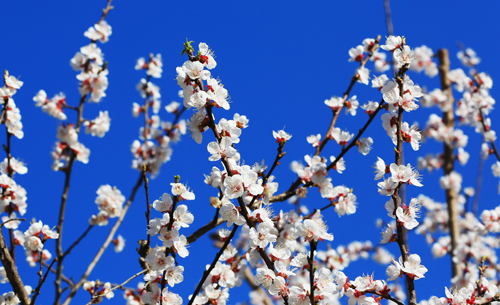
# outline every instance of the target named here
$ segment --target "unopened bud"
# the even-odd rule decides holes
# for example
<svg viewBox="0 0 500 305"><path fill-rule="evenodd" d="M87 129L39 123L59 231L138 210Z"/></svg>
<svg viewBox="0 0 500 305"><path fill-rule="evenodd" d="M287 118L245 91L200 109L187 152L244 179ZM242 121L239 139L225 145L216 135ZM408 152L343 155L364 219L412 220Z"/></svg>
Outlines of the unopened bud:
<svg viewBox="0 0 500 305"><path fill-rule="evenodd" d="M298 196L300 198L306 198L306 196L308 192L307 188L303 187L302 187L296 190L297 197Z"/></svg>
<svg viewBox="0 0 500 305"><path fill-rule="evenodd" d="M210 197L210 205L215 208L220 208L222 206L222 202L216 197Z"/></svg>

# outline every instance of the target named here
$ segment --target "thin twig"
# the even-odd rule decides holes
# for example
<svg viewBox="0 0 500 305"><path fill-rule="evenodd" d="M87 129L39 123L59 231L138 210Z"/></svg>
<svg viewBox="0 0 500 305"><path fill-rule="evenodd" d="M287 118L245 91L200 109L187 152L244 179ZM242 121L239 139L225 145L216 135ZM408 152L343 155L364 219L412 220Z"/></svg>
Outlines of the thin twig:
<svg viewBox="0 0 500 305"><path fill-rule="evenodd" d="M143 274L149 270L145 269L135 274L126 280L121 284L114 287L108 290L106 294L101 294L92 296L91 302L90 300L87 304L88 305L90 305L94 302L92 301L100 297L105 297L108 293L113 291L117 289L122 289L124 285L140 275Z"/></svg>
<svg viewBox="0 0 500 305"><path fill-rule="evenodd" d="M478 109L481 123L484 131L486 131L490 129L487 127L485 122L484 115L481 108ZM500 155L498 151L494 142L494 140L490 140L489 142L496 157L499 162L500 160Z"/></svg>
<svg viewBox="0 0 500 305"><path fill-rule="evenodd" d="M53 265L56 261L56 259L52 260L52 261L45 273L43 277L41 276L42 272L42 262L41 264L42 258L42 253L40 253L40 279L37 287L35 288L33 297L31 301L31 305L34 305L37 298L40 293L41 287L45 281L48 275L48 274L52 268Z"/></svg>
<svg viewBox="0 0 500 305"><path fill-rule="evenodd" d="M101 17L100 21L103 21L109 12L109 11L113 9L115 7L111 6L111 4L112 0L108 0L106 8L103 9L103 13Z"/></svg>
<svg viewBox="0 0 500 305"><path fill-rule="evenodd" d="M61 275L61 279L65 282L70 286L73 286L74 284L72 280L68 278L63 274ZM49 268L50 272L56 274L57 271L53 268ZM45 267L49 267L49 264L44 261L42 261L42 263ZM63 290L64 292L64 289Z"/></svg>
<svg viewBox="0 0 500 305"><path fill-rule="evenodd" d="M24 218L11 218L13 219L9 219L4 222L0 224L0 227L2 227L6 224L12 221L26 221L26 219Z"/></svg>
<svg viewBox="0 0 500 305"><path fill-rule="evenodd" d="M212 229L225 222L226 221L221 218L217 218L216 221L212 220L208 223L187 237L187 241L189 245L190 244L194 242L200 237Z"/></svg>
<svg viewBox="0 0 500 305"><path fill-rule="evenodd" d="M378 113L384 106L385 102L382 98L378 108L369 116L369 118L362 128L361 128L356 136L351 142L348 146L344 147L340 153L336 158L327 168L328 171L336 166L337 162L353 147L357 144L356 143L366 130ZM295 195L295 189L302 183L300 178L292 184L292 185L288 190L281 194L270 197L270 202L275 202L282 201L286 200L294 195ZM313 185L312 181L304 184L304 187L309 187Z"/></svg>

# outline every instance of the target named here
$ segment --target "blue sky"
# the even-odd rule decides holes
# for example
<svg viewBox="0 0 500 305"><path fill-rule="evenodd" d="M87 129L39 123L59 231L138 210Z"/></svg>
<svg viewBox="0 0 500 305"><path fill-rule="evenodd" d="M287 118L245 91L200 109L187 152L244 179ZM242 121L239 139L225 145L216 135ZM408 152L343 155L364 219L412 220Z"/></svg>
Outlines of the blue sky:
<svg viewBox="0 0 500 305"><path fill-rule="evenodd" d="M161 89L163 106L174 100L178 100L175 68L187 59L180 56L184 39L207 43L217 56L218 67L211 74L218 76L228 90L232 101L229 112L217 111L214 116L230 118L237 112L250 118L249 128L244 130L238 148L247 165L263 159L271 165L277 148L271 130L284 129L294 136L285 148L287 154L275 172L282 192L296 179L287 165L314 151L305 140L308 135L326 132L332 114L322 102L332 96L342 96L357 65L348 62L348 51L369 37L387 36L383 1L274 1L208 2L117 1L107 20L114 30L109 42L100 46L108 63L110 84L103 102L86 106L85 116L92 119L101 111L108 110L112 120L111 129L104 139L83 135L79 138L91 151L89 164L76 163L70 189L64 240L65 248L86 228L90 215L96 213L95 193L101 184L115 185L128 197L139 173L130 168L132 158L129 148L144 121L131 117L132 102L142 103L135 86L145 74L134 70L135 60L151 53L162 53L164 76L155 82ZM25 85L13 97L23 116L25 136L22 140L13 139L12 155L28 163L29 173L15 180L28 191L28 221L35 217L52 226L56 225L64 174L51 171L51 151L55 141L56 128L61 123L35 107L32 98L42 88L51 97L60 91L66 94L68 104L76 105L79 97L75 75L68 62L80 48L89 43L83 32L98 20L106 1L53 1L49 2L3 3L2 10L3 45L0 67L21 78ZM452 67L461 67L456 56L458 42L474 49L482 60L479 70L490 74L494 81L500 78L498 53L500 26L497 21L499 6L496 2L421 1L417 2L393 1L392 11L395 34L407 36L407 44L414 48L425 44L433 50L444 47L450 50ZM387 198L378 195L371 167L379 156L389 160L393 158L393 146L377 118L365 134L375 139L373 151L365 157L353 150L345 157L347 169L343 175L331 174L334 184L346 184L358 197L358 213L340 218L332 211L325 211L325 218L335 238L332 247L354 240L379 242L379 229L374 226L375 218L387 219L384 207ZM201 146L187 136L175 146L172 161L164 165L158 178L150 182L150 195L153 200L169 190L174 175L179 175L195 192L197 200L188 204L195 217L195 223L183 233L189 234L214 216L207 198L215 195L213 189L203 183L203 174L209 174L212 164L205 147L211 139L207 133ZM140 271L135 250L136 240L145 237L144 193L141 189L119 232L128 241L124 252L116 254L111 250L106 253L90 278L117 283ZM450 274L448 258L434 260L422 236L409 235L410 251L420 254L429 273L416 283L418 300L427 298L432 294L442 296ZM204 265L210 263L217 251L206 237L190 246L191 255L180 263L185 266L185 282L172 289L187 301L201 275ZM109 227L94 229L66 261L64 274L78 279L108 233ZM465 132L471 136L466 150L471 154L469 165L458 168L464 177L464 186L475 186L480 138L465 126ZM437 183L441 173L422 172L424 188L408 188L407 195L415 197L421 192L442 202L445 195ZM480 209L495 207L498 200L496 189L498 182L490 173L490 158L486 163ZM368 261L354 264L345 271L350 278L374 272L376 277L385 279L385 268ZM380 92L357 83L353 91L362 103L381 100ZM17 258L25 283L35 287L38 279L35 270L26 266L23 252L18 249ZM442 146L431 141L416 152L406 149L406 161L415 165L418 156L438 152ZM354 118L341 115L336 126L354 132L364 124L366 117L361 113ZM40 304L52 303L54 291L50 276L39 299ZM439 80L412 73L412 79L431 90L439 85ZM433 109L413 112L404 118L409 122L419 121L422 126ZM306 202L310 210L326 204L311 190L311 197ZM338 155L340 147L331 142L325 149L325 156ZM246 300L246 294L232 290L230 304ZM74 302L88 302L88 295L80 291ZM287 203L276 203L274 210L291 208ZM109 302L120 305L124 301L118 296ZM163 120L172 119L163 109L160 115ZM0 286L0 292L10 291L10 286ZM498 96L498 88L493 86L492 97ZM493 111L493 129L498 115ZM55 245L46 245L53 254ZM396 255L396 245L388 247ZM69 121L76 118L68 112Z"/></svg>

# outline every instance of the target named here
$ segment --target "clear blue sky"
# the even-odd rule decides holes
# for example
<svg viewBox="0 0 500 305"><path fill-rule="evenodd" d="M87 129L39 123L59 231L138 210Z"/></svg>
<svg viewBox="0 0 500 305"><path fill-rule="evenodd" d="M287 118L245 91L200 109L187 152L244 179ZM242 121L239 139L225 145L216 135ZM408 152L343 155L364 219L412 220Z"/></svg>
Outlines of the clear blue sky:
<svg viewBox="0 0 500 305"><path fill-rule="evenodd" d="M101 111L108 110L112 120L111 129L104 139L83 135L79 138L91 151L89 164L76 163L69 193L64 248L87 227L89 215L96 213L95 193L101 184L115 185L128 197L139 173L129 168L132 158L129 148L144 121L131 116L132 102L143 103L135 87L144 74L134 70L135 60L151 53L161 53L164 61L163 78L154 81L161 89L163 105L178 99L175 68L187 59L180 55L184 39L207 43L215 52L218 65L212 72L227 88L233 102L228 112L218 111L214 116L230 118L237 112L250 118L250 127L244 131L238 149L247 165L264 159L268 165L272 163L277 148L271 131L285 128L293 137L286 147L287 154L275 174L280 185L279 191L284 191L296 178L287 165L313 151L306 141L308 135L326 132L332 114L322 102L333 95L340 96L345 91L356 66L348 61L348 51L369 37L387 36L383 1L239 1L227 2L115 1L115 8L106 19L114 30L109 42L100 46L108 63L110 85L101 104L87 105L84 117L93 118ZM69 105L76 105L79 98L76 75L68 63L80 47L89 44L83 32L99 20L105 1L55 1L23 3L12 1L3 4L0 22L3 38L0 67L21 78L25 86L13 97L23 116L25 139L12 141L12 154L28 164L29 172L15 180L28 191L28 221L35 217L52 226L56 225L64 174L51 171L50 152L53 148L58 121L35 107L32 98L42 88L51 96L64 91ZM434 50L444 47L450 49L452 66L460 67L456 54L458 41L474 49L482 59L479 69L492 76L494 82L500 78L498 53L500 26L497 21L500 5L496 2L421 1L417 2L392 1L392 11L395 34L407 36L407 43L414 48L425 44ZM374 227L375 218L387 219L384 207L387 198L378 195L371 167L379 156L392 161L393 147L377 118L367 132L375 141L373 151L365 157L353 150L345 157L347 169L342 175L331 173L334 185L343 184L353 189L358 198L358 213L340 219L333 210L324 212L334 238L332 248L353 240L379 242L379 229ZM203 183L203 174L209 174L211 167L206 149L211 134L207 134L201 146L187 136L175 146L172 161L163 166L160 176L149 184L152 201L169 190L174 175L180 175L183 182L187 182L198 198L188 205L196 218L194 224L183 232L186 236L209 221L214 213L207 200L215 191ZM118 283L140 270L135 249L137 239L145 238L144 193L141 189L119 232L128 242L120 255L109 249L89 279ZM426 278L416 282L418 300L426 299L432 294L444 296L444 286L449 286L449 258L433 259L423 237L409 234L410 251L420 254L428 271ZM201 276L204 265L211 262L217 251L206 237L190 246L191 256L179 262L185 267L185 281L171 290L181 295L186 303ZM109 226L94 229L65 262L64 275L78 279L109 231ZM460 170L464 177L464 186L475 186L480 140L469 128L464 128L470 136L467 150L472 155L469 164ZM424 188L409 188L407 195L415 197L422 192L442 203L445 194L438 186L439 172L429 174L422 171ZM496 207L498 180L491 177L491 159L487 161L480 209ZM375 271L375 278L386 279L385 266L376 266L370 260L355 263L344 272L351 278ZM28 267L19 248L17 258L25 283L35 287L38 280L35 269ZM362 104L370 100L380 101L381 93L357 83L353 91ZM354 118L341 115L337 126L354 132L364 124L366 117L361 113ZM417 153L407 150L406 161L416 165L417 156L440 151L441 145L430 142ZM39 300L39 304L50 304L54 298L53 278L48 278ZM440 85L438 80L411 73L412 80L431 90ZM430 111L420 110L405 116L408 122L418 121L423 126ZM232 289L229 304L246 301L246 294ZM306 202L311 210L326 205L318 196L313 195ZM341 148L332 142L325 149L325 156L337 155ZM80 304L89 300L88 294L80 291L74 302ZM273 210L290 209L288 203L276 203ZM120 294L108 304L124 304ZM389 249L398 257L396 245L390 245ZM55 244L49 242L46 247L53 253ZM162 109L161 119L172 118ZM494 85L491 94L496 97L499 91ZM10 291L10 287L2 285L0 292ZM493 113L493 128L497 127L495 119L498 115ZM68 112L70 122L76 119Z"/></svg>

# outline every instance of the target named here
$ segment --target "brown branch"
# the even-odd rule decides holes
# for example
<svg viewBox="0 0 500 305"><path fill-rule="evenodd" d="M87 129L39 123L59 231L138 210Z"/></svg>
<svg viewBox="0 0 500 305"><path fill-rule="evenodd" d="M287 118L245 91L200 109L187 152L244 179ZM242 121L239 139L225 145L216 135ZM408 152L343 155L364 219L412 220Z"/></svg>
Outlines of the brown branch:
<svg viewBox="0 0 500 305"><path fill-rule="evenodd" d="M398 114L396 127L397 143L395 151L395 164L400 166L402 161L402 152L403 136L401 128L404 109L400 105L398 108ZM408 255L406 230L400 222L396 221L397 231L397 242L404 262L408 262ZM409 305L417 305L417 301L413 278L411 278L407 273L405 277L406 279L407 289L409 300L408 299ZM405 64L400 70L396 79L400 92L400 97L402 97L404 93L404 80L405 74L408 69L408 64ZM400 201L400 194L401 182L396 188L392 197L394 204L394 209L396 209L402 205Z"/></svg>
<svg viewBox="0 0 500 305"><path fill-rule="evenodd" d="M454 260L454 250L456 249L460 233L459 228L457 202L458 196L457 192L451 188L445 189L448 214L448 224L450 232L451 244L450 255L452 270L452 278L461 273L460 272L460 266ZM443 124L450 129L454 128L454 111L453 107L454 101L451 88L451 83L448 78L448 74L450 67L449 57L447 49L440 49L438 52L439 66L441 85L441 90L447 94L448 111L443 112ZM443 163L444 176L450 175L454 170L455 157L453 143L444 142Z"/></svg>
<svg viewBox="0 0 500 305"><path fill-rule="evenodd" d="M102 256L104 252L109 245L113 239L115 234L122 222L130 206L133 201L138 190L141 185L143 180L143 176L141 174L134 187L128 200L122 210L121 214L109 233L105 241L92 261L87 268L85 272L82 276L78 283L75 284L71 289L68 296L65 300L63 304L68 305L78 290L85 282L92 271L95 267Z"/></svg>
<svg viewBox="0 0 500 305"><path fill-rule="evenodd" d="M234 223L233 228L233 229L214 259L212 263L208 269L204 271L202 278L198 284L196 288L189 301L188 305L192 305L196 297L200 291L205 281L209 275L210 273L214 268L220 257L223 253L230 243L236 232L239 226L235 224Z"/></svg>
<svg viewBox="0 0 500 305"><path fill-rule="evenodd" d="M9 219L4 222L0 224L0 227L2 227L6 224L12 221L26 221L26 219L24 218L11 218L13 219Z"/></svg>
<svg viewBox="0 0 500 305"><path fill-rule="evenodd" d="M315 304L314 293L315 288L314 279L314 251L316 250L317 242L313 240L310 243L310 257L308 258L309 268L310 291L310 301L312 305Z"/></svg>
<svg viewBox="0 0 500 305"><path fill-rule="evenodd" d="M315 210L311 213L303 217L304 221L306 219L310 219L318 210L318 209L313 209ZM331 207L335 206L334 205L333 203L329 203L329 204L319 209L320 210L318 211L323 211L328 208Z"/></svg>
<svg viewBox="0 0 500 305"><path fill-rule="evenodd" d="M333 117L329 127L323 139L320 144L319 146L318 144L315 154L316 156L320 156L319 155L328 141L331 139L330 135L335 126L337 120L341 112L344 107L341 108L336 110L333 110ZM357 78L353 77L349 87L348 92L350 92L350 90L355 83Z"/></svg>
<svg viewBox="0 0 500 305"><path fill-rule="evenodd" d="M214 228L225 222L222 218L218 218L216 219L211 221L187 237L187 240L188 244L195 242L198 238L202 236L209 231Z"/></svg>
<svg viewBox="0 0 500 305"><path fill-rule="evenodd" d="M147 228L149 231L150 227L149 223L150 221L150 215L151 207L149 199L149 190L148 185L147 170L145 165L143 165L142 172L143 177L144 185L146 200L146 212L145 214L147 222ZM147 247L151 246L150 245L150 234L147 234Z"/></svg>
<svg viewBox="0 0 500 305"><path fill-rule="evenodd" d="M394 302L399 305L405 305L405 304L397 299L394 298L387 294L388 295L386 295L371 291L367 292L370 293L374 295L377 295L385 299L390 300Z"/></svg>
<svg viewBox="0 0 500 305"><path fill-rule="evenodd" d="M493 140L490 140L489 142L492 148L493 152L495 155L498 161L500 161L500 155ZM481 120L482 126L484 131L487 131L489 128L486 126L484 118L484 115L481 108L479 108L480 122Z"/></svg>
<svg viewBox="0 0 500 305"><path fill-rule="evenodd" d="M25 287L19 274L17 268L4 239L2 230L0 230L0 259L5 269L7 277L8 278L14 292L18 297L22 305L29 305L31 301L25 289Z"/></svg>
<svg viewBox="0 0 500 305"><path fill-rule="evenodd" d="M337 162L353 147L355 146L360 138L366 130L378 113L383 107L384 109L384 100L382 99L380 103L378 108L369 116L369 118L365 124L358 132L358 133L350 143L349 145L342 149L340 153L336 158L327 168L328 171L336 166Z"/></svg>
<svg viewBox="0 0 500 305"><path fill-rule="evenodd" d="M6 120L1 122L5 125L6 135L6 144L4 147L5 153L6 151L7 166L6 168L8 177L12 179L14 172L11 166L11 161L12 157L11 152L11 140L12 136L4 122L9 119L7 117L7 112L9 105L9 98L4 98L3 102L2 115L2 119L4 115ZM14 231L11 227L9 230L10 250L10 254L15 264L15 240L13 232ZM15 210L13 203L9 202L7 211L10 219ZM4 82L6 77L8 77L8 71L5 71L4 78ZM2 194L4 195L6 189L2 188Z"/></svg>
<svg viewBox="0 0 500 305"><path fill-rule="evenodd" d="M108 0L106 8L103 9L103 13L101 17L100 21L103 21L109 12L109 11L113 9L115 7L111 6L111 4L112 0Z"/></svg>
<svg viewBox="0 0 500 305"><path fill-rule="evenodd" d="M63 273L61 276L61 278L62 280L71 286L75 285L74 284L71 279L67 278ZM50 267L49 269L52 273L56 274L57 271L54 268ZM42 260L42 264L46 267L49 267L49 264L43 261Z"/></svg>

